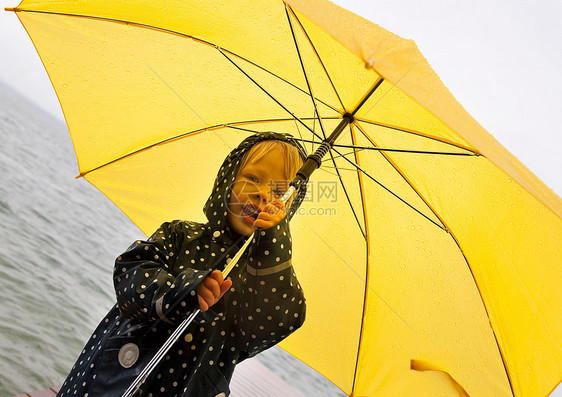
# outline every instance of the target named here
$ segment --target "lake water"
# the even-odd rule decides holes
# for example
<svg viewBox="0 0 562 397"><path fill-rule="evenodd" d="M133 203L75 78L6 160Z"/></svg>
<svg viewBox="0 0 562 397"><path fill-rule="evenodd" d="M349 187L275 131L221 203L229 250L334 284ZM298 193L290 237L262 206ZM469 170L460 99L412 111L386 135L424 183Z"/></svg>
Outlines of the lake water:
<svg viewBox="0 0 562 397"><path fill-rule="evenodd" d="M73 178L78 172L71 141L65 124L44 113L0 83L0 235L0 396L9 396L61 384L94 328L114 302L112 272L114 258L126 249L132 241L143 237L142 233L107 199L85 180ZM278 348L272 348L256 358L307 396L340 397L345 395L318 374Z"/></svg>

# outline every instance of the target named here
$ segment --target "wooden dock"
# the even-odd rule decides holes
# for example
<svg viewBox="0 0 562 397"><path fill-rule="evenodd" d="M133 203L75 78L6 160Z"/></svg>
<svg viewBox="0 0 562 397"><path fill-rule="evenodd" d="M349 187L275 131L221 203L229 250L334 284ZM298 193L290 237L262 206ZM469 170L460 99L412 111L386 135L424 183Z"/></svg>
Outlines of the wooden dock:
<svg viewBox="0 0 562 397"><path fill-rule="evenodd" d="M230 384L231 393L229 397L303 397L303 395L263 365L258 361L253 359L249 359L236 366L233 378ZM14 397L54 397L60 388L59 386L24 394L18 395Z"/></svg>
<svg viewBox="0 0 562 397"><path fill-rule="evenodd" d="M58 387L53 387L43 390L37 391L30 393L20 394L14 397L51 397L55 396L60 388L60 386L56 386Z"/></svg>

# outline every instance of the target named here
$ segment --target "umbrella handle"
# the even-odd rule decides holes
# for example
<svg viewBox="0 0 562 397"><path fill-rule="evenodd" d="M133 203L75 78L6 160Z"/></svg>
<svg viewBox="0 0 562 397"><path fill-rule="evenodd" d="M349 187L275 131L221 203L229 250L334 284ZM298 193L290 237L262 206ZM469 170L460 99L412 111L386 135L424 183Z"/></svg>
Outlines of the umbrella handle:
<svg viewBox="0 0 562 397"><path fill-rule="evenodd" d="M133 397L140 389L141 385L145 382L149 375L156 367L169 350L181 336L193 321L200 311L200 309L197 309L185 319L182 322L156 353L149 363L146 366L139 374L135 380L124 393L121 397ZM224 278L229 274L254 238L256 232L254 232L254 236L248 238L242 247L228 264L222 273Z"/></svg>

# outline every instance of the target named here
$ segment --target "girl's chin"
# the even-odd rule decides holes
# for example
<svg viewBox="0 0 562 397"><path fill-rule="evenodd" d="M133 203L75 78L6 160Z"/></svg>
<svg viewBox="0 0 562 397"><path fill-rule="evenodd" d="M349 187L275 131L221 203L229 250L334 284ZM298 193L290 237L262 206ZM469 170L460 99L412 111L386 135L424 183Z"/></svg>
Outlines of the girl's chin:
<svg viewBox="0 0 562 397"><path fill-rule="evenodd" d="M243 213L242 214L241 216L245 222L253 227L253 223L257 220Z"/></svg>
<svg viewBox="0 0 562 397"><path fill-rule="evenodd" d="M255 219L251 217L244 215L239 215L236 223L230 226L239 234L246 236L250 236L254 231L254 225Z"/></svg>

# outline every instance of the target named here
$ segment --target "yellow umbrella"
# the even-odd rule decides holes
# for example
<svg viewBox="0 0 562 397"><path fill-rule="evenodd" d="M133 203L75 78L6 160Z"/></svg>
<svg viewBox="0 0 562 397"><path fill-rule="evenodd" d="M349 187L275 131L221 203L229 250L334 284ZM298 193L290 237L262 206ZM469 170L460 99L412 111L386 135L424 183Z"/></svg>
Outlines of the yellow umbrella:
<svg viewBox="0 0 562 397"><path fill-rule="evenodd" d="M254 130L288 132L301 139L310 152L343 121L344 131L311 179L308 199L292 222L295 268L307 297L307 320L303 328L281 344L283 348L320 372L350 396L403 395L546 396L562 379L561 257L562 201L474 121L454 99L413 44L325 0L155 1L124 0L24 1L14 9L30 35L56 89L75 147L81 174L120 207L144 232L150 233L163 221L179 218L205 221L200 210L211 189L214 175L226 153Z"/></svg>

